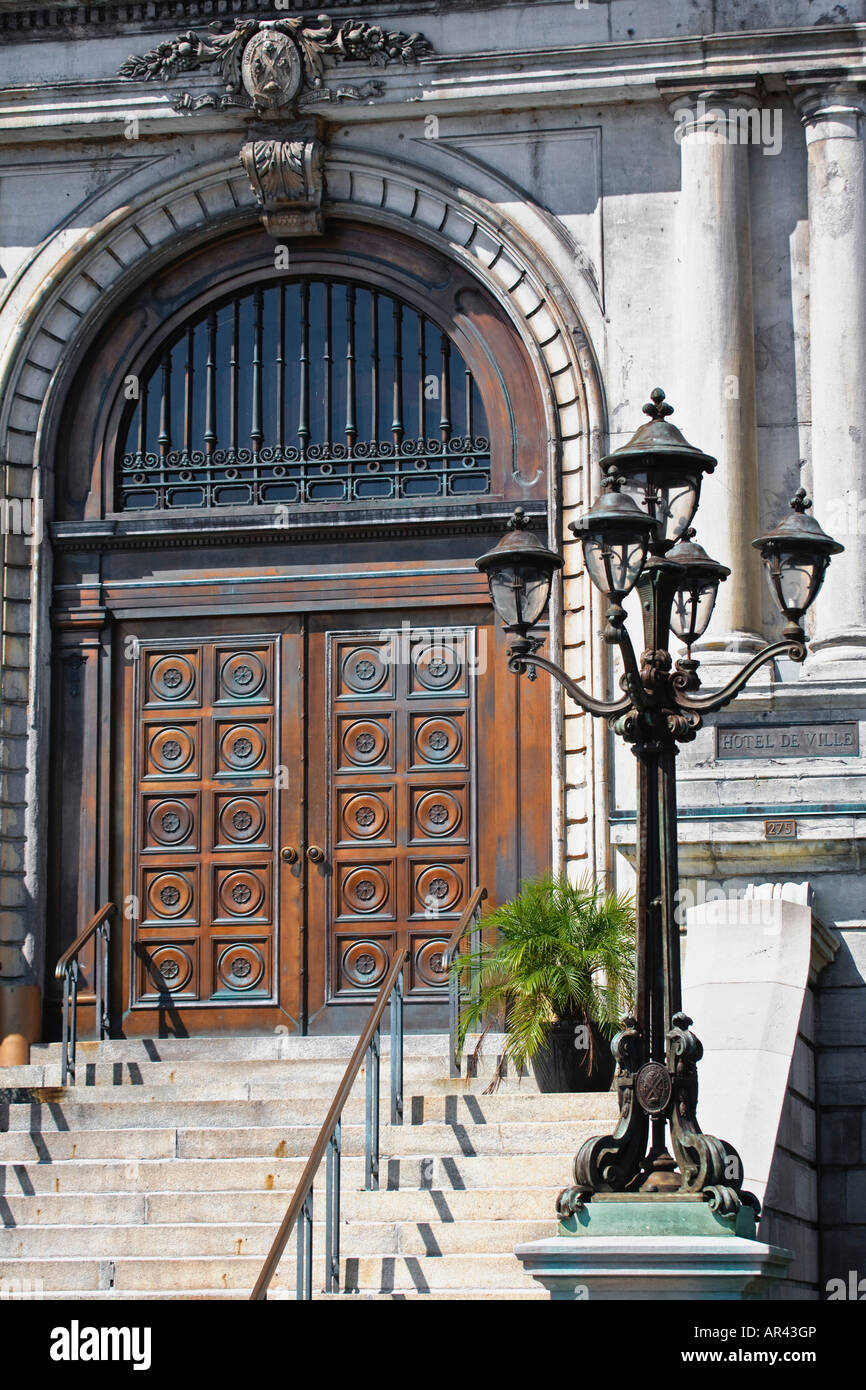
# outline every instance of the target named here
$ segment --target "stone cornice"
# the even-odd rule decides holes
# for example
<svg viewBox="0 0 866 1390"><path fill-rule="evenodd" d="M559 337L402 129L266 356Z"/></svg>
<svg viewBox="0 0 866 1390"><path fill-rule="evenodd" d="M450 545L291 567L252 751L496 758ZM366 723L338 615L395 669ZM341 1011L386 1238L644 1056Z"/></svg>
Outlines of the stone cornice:
<svg viewBox="0 0 866 1390"><path fill-rule="evenodd" d="M827 57L813 32L797 36L786 30L783 35L755 35L753 47L741 41L749 36L731 35L715 40L652 39L645 43L610 43L526 53L468 53L458 58L434 55L409 68L378 68L387 88L374 106L378 120L403 120L436 107L444 115L464 115L486 110L541 110L593 104L665 100L674 81L690 93L761 81L767 99L788 92L787 77L793 69L802 76L815 69L816 82L827 68ZM61 127L65 138L94 139L123 135L125 122L136 116L150 136L177 130L179 121L184 132L236 129L250 113L207 110L180 113L172 108L177 83L132 83L108 75L103 79L24 85L0 90L0 142L54 142ZM854 81L865 78L866 24L862 24L858 44L833 54L834 64ZM344 103L337 108L323 103L308 113L346 124L370 120L370 110L362 103ZM203 93L212 85L206 75L189 74L181 85ZM838 31L826 30L827 39L838 39Z"/></svg>
<svg viewBox="0 0 866 1390"><path fill-rule="evenodd" d="M438 107L444 113L458 115L490 109L560 108L570 105L663 100L676 83L689 92L760 82L768 97L788 92L788 76L795 72L799 81L814 72L817 81L830 69L856 80L866 75L866 25L737 33L701 38L660 38L511 52L480 52L422 57L412 68L378 68L387 88L374 107L377 119L405 119L412 109ZM55 140L58 125L77 138L116 136L132 116L148 123L147 133L166 133L179 127L190 131L236 128L245 113L205 110L183 114L171 108L179 89L178 83L135 83L116 78L113 72L104 78L0 88L0 136L24 141ZM366 105L349 103L310 112L348 123L371 117ZM212 84L208 77L191 72L181 85L203 92Z"/></svg>
<svg viewBox="0 0 866 1390"><path fill-rule="evenodd" d="M125 3L113 0L102 3L66 3L48 6L34 6L25 0L0 7L0 33L21 41L53 40L59 37L84 40L120 33L158 33L188 23L203 27L214 21L247 18L279 19L288 13L315 17L324 7L320 0L292 0L290 9L276 7L272 0L154 0ZM402 13L441 13L442 9L473 10L520 3L522 0L418 0L412 5L399 0L359 0L332 0L330 7L335 13L351 11L345 18L395 17Z"/></svg>
<svg viewBox="0 0 866 1390"><path fill-rule="evenodd" d="M0 0L0 33L7 42L35 42L61 39L90 40L120 35L172 33L186 26L204 30L211 22L246 18L277 19L292 15L316 17L324 8L333 12L333 18L395 21L401 16L444 15L527 7L524 0L391 0L332 0L328 6L321 0L294 0L278 9L273 0L130 0L105 0L101 3L77 3L71 0L49 5L34 5L31 0ZM825 34L852 41L863 24L845 23L762 30L724 31L714 34L693 33L678 41L706 45L729 39L751 41L770 35L800 34L822 46ZM619 45L625 49L641 45L642 40L635 40L630 34ZM599 10L609 7L611 0L592 0Z"/></svg>

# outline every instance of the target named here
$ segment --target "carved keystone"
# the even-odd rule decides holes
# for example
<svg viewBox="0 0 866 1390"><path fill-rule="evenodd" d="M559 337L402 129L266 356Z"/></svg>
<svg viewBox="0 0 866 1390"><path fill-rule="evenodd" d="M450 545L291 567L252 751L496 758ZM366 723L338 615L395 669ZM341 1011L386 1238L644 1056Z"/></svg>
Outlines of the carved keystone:
<svg viewBox="0 0 866 1390"><path fill-rule="evenodd" d="M317 139L292 141L256 140L248 142L241 148L240 158L262 210L262 220L267 231L274 236L297 236L323 233L321 205L324 184L323 163L323 144Z"/></svg>

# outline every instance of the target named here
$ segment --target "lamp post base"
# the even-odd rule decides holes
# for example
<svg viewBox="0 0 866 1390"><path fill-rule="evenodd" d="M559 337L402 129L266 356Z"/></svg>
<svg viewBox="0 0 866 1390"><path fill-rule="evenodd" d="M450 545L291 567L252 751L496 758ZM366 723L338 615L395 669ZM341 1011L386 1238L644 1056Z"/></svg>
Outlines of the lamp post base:
<svg viewBox="0 0 866 1390"><path fill-rule="evenodd" d="M639 1194L599 1194L559 1227L560 1235L515 1247L515 1253L527 1272L549 1290L551 1299L563 1301L664 1300L752 1300L764 1298L770 1285L785 1277L793 1253L755 1239L754 1209L743 1205L735 1217L722 1217L699 1197Z"/></svg>

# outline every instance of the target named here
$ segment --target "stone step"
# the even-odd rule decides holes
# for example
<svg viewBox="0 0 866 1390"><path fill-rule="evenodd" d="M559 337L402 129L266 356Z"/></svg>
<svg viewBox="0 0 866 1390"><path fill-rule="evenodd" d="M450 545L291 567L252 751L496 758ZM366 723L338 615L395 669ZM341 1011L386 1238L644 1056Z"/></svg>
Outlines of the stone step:
<svg viewBox="0 0 866 1390"><path fill-rule="evenodd" d="M237 1212L233 1224L161 1224L26 1226L0 1230L0 1279L12 1276L15 1262L22 1259L84 1258L97 1252L101 1258L161 1257L191 1259L203 1256L258 1256L262 1261L272 1245L278 1223L239 1221ZM552 1213L546 1220L469 1220L442 1224L432 1210L427 1222L345 1221L341 1223L341 1253L343 1258L377 1256L444 1256L454 1254L510 1254L515 1244L556 1234ZM324 1260L324 1222L314 1222L313 1241L314 1258ZM286 1251L286 1259L294 1259L294 1236Z"/></svg>
<svg viewBox="0 0 866 1390"><path fill-rule="evenodd" d="M419 1155L473 1155L539 1153L547 1151L572 1151L598 1131L598 1123L590 1121L544 1123L514 1121L471 1126L437 1124L381 1126L379 1151L383 1157L407 1157ZM308 1154L319 1127L253 1120L251 1124L227 1123L223 1129L203 1123L176 1130L174 1156L186 1158L247 1157L301 1157ZM29 1133L20 1125L0 1137L0 1161L13 1159L11 1140L23 1132L31 1145L44 1138L51 1158L130 1155L127 1149L116 1150L107 1139L102 1147L81 1148L87 1136L103 1136L126 1131L132 1117L125 1113L104 1120L116 1128L107 1130L93 1123L81 1127L80 1117L71 1117L69 1130L47 1130ZM363 1155L365 1142L364 1125L342 1125L343 1153L349 1156ZM141 1126L144 1135L154 1136L157 1152L140 1152L139 1156L172 1156L165 1152L165 1130L151 1130Z"/></svg>
<svg viewBox="0 0 866 1390"><path fill-rule="evenodd" d="M79 1092L93 1086L209 1086L214 1083L231 1085L237 1082L278 1080L281 1084L313 1079L320 1068L324 1077L333 1077L336 1085L345 1072L349 1059L329 1056L300 1056L296 1058L257 1058L253 1060L144 1062L90 1062L80 1065L70 1087ZM475 1078L465 1072L458 1077L448 1077L448 1062L441 1056L407 1056L403 1060L403 1074L408 1080L416 1069L427 1079L441 1080L458 1087L480 1082L487 1086L497 1054L482 1057L482 1062L488 1063ZM0 1069L0 1087L29 1086L60 1086L60 1063L52 1062L42 1066L5 1066ZM505 1078L523 1083L532 1094L536 1090L534 1077L527 1073L521 1078L509 1067ZM381 1064L382 1082L391 1074L391 1053L383 1051Z"/></svg>
<svg viewBox="0 0 866 1390"><path fill-rule="evenodd" d="M91 1102L64 1099L58 1101L21 1103L0 1106L0 1125L6 1134L24 1130L47 1134L67 1133L72 1130L127 1129L212 1129L217 1125L229 1129L248 1129L252 1126L274 1129L279 1126L292 1126L313 1129L312 1139L327 1114L327 1105L288 1099L205 1099L180 1100L155 1099L148 1105L126 1100ZM473 1107L456 1105L430 1110L431 1115L454 1115L453 1125L485 1129L484 1114ZM614 1112L613 1107L577 1103L573 1105L549 1106L554 1116L564 1111L570 1120L601 1118ZM348 1120L348 1127L363 1120L363 1102L351 1098L344 1114ZM389 1112L388 1097L380 1097L382 1120ZM411 1125L411 1107L402 1129L418 1129L419 1125ZM546 1114L543 1104L533 1113Z"/></svg>
<svg viewBox="0 0 866 1390"><path fill-rule="evenodd" d="M347 1064L343 1059L301 1057L290 1062L250 1063L260 1070L262 1078L277 1077L288 1086L327 1088L333 1093L344 1077ZM405 1087L460 1089L468 1078L450 1078L445 1060L434 1057L420 1057L403 1061ZM186 1073L184 1063L151 1063L147 1073L149 1084L170 1085L187 1080L193 1085L199 1081L209 1085L224 1078L221 1064L190 1063L190 1074ZM32 1068L4 1068L0 1074L0 1084L3 1088L43 1085L52 1089L60 1086L61 1070L56 1065ZM70 1090L85 1091L93 1084L139 1086L139 1075L126 1069L118 1084L115 1064L97 1065L78 1068L78 1081L69 1086ZM533 1075L516 1076L509 1073L509 1079L521 1089L533 1093L539 1092ZM478 1087L482 1090L490 1083L493 1067L470 1078L470 1089ZM229 1084L249 1076L248 1068L233 1065L233 1074L225 1073ZM390 1058L383 1055L380 1067L382 1088L390 1081ZM367 1074L365 1062L359 1072L359 1077ZM139 1074L144 1081L144 1068ZM174 1073L174 1081L167 1080Z"/></svg>
<svg viewBox="0 0 866 1390"><path fill-rule="evenodd" d="M77 1086L59 1088L59 1047L51 1043L34 1050L33 1065L0 1073L0 1294L36 1284L44 1296L75 1300L248 1298L356 1040L275 1034L260 1038L132 1039L80 1045ZM314 1196L314 1296L377 1300L547 1298L512 1255L514 1245L553 1234L555 1194L569 1182L574 1153L585 1138L611 1130L618 1114L615 1094L541 1095L533 1077L507 1076L495 1095L483 1095L502 1046L502 1036L487 1036L477 1077L449 1079L447 1034L408 1035L405 1053L405 1124L389 1125L389 1037L382 1034L380 1191L364 1192L364 1072L344 1108L341 1210L342 1287L353 1292L324 1296L324 1170L319 1171ZM295 1237L291 1239L269 1296L278 1301L295 1297Z"/></svg>
<svg viewBox="0 0 866 1390"><path fill-rule="evenodd" d="M25 1070L11 1068L0 1070L0 1103L26 1103L29 1096L47 1103L61 1097L83 1102L92 1099L97 1090L110 1091L113 1099L137 1099L158 1088L165 1098L183 1098L186 1092L203 1099L235 1095L234 1098L282 1098L318 1100L325 1114L342 1079L343 1069L320 1070L313 1066L278 1063L251 1063L254 1068L271 1068L247 1081L241 1064L236 1077L224 1085L215 1081L213 1068L201 1068L205 1075L198 1081L195 1075L189 1080L179 1067L168 1069L162 1064L154 1064L149 1076L142 1081L112 1080L113 1067L100 1069L98 1079L93 1072L88 1082L60 1088L60 1070L55 1068L53 1084L23 1080L12 1083L7 1073ZM404 1094L423 1094L429 1096L473 1095L482 1098L490 1082L489 1074L468 1079L451 1079L443 1074L414 1076L408 1067L404 1073ZM506 1077L496 1087L494 1095L541 1095L533 1077ZM383 1104L390 1099L390 1076L387 1064L383 1064L380 1079L380 1094ZM354 1094L363 1095L366 1072L362 1069L355 1083Z"/></svg>
<svg viewBox="0 0 866 1390"><path fill-rule="evenodd" d="M50 1163L82 1159L168 1159L176 1157L177 1134L174 1129L105 1129L79 1131L29 1132L25 1129L0 1132L0 1164L24 1161Z"/></svg>
<svg viewBox="0 0 866 1390"><path fill-rule="evenodd" d="M145 1194L71 1194L43 1193L30 1196L10 1195L8 1190L0 1199L0 1235L40 1227L51 1229L68 1226L82 1226L90 1223L94 1226L144 1224L147 1219L147 1198ZM237 1203L237 1196L231 1193L231 1201Z"/></svg>
<svg viewBox="0 0 866 1390"><path fill-rule="evenodd" d="M357 1042L357 1034L303 1037L296 1034L276 1033L260 1035L181 1038L134 1038L97 1041L80 1040L77 1045L77 1064L100 1062L161 1062L198 1061L224 1063L235 1060L246 1061L273 1059L350 1059ZM405 1032L404 1037L404 1057L447 1059L449 1054L449 1038L447 1032L429 1033ZM61 1062L61 1043L52 1042L33 1045L30 1059L33 1066ZM494 1058L502 1049L504 1034L490 1032L485 1035L481 1051L482 1059ZM390 1055L390 1033L386 1026L381 1033L381 1050L383 1055ZM464 1052L471 1055L477 1046L478 1034L467 1037Z"/></svg>
<svg viewBox="0 0 866 1390"><path fill-rule="evenodd" d="M205 1192L66 1193L44 1192L28 1196L16 1195L8 1185L5 1196L0 1196L0 1227L111 1225L156 1225L229 1224L233 1222L268 1223L275 1229L283 1218L292 1190L252 1191L243 1189ZM344 1221L409 1221L450 1223L475 1220L552 1220L556 1186L473 1189L412 1188L393 1191L366 1191L342 1182L341 1213ZM314 1188L314 1217L317 1221L324 1211L324 1184Z"/></svg>
<svg viewBox="0 0 866 1390"><path fill-rule="evenodd" d="M51 1148L64 1144L67 1149L85 1141L110 1141L104 1155L81 1153L76 1159L55 1155L56 1161L37 1161L28 1135L0 1136L0 1140L15 1138L26 1151L21 1160L0 1165L3 1194L8 1197L32 1194L80 1194L195 1193L205 1202L211 1193L282 1192L291 1195L299 1181L306 1161L302 1158L246 1157L178 1160L174 1156L174 1132L165 1132L166 1154L135 1156L133 1143L148 1138L149 1130L84 1133L73 1144L71 1135L51 1136ZM439 1156L382 1159L380 1181L383 1196L393 1189L426 1191L440 1189L450 1195L489 1189L547 1188L555 1193L570 1182L574 1151L557 1143L554 1151L477 1157ZM347 1156L342 1163L343 1193L363 1188L364 1158Z"/></svg>
<svg viewBox="0 0 866 1390"><path fill-rule="evenodd" d="M232 1112L244 1117L246 1107L236 1102L268 1100L283 1104L288 1123L319 1126L327 1115L330 1100L295 1096L288 1087L269 1085L270 1094L260 1094L248 1087L184 1085L128 1087L100 1086L46 1092L43 1088L19 1089L0 1093L0 1107L5 1103L17 1122L8 1128L33 1128L45 1115L67 1119L80 1111L92 1117L95 1107L105 1106L104 1114L112 1116L114 1106L149 1106L149 1117L184 1114L182 1107L208 1101L231 1106ZM428 1122L460 1123L477 1125L514 1119L550 1122L589 1119L605 1123L618 1112L615 1093L496 1093L490 1096L459 1092L450 1095L404 1092L404 1123L416 1125ZM343 1111L344 1123L363 1123L365 1115L364 1081L359 1079ZM390 1113L390 1086L380 1088L380 1114ZM153 1127L159 1127L160 1121L155 1117Z"/></svg>
<svg viewBox="0 0 866 1390"><path fill-rule="evenodd" d="M421 1126L383 1127L381 1138L382 1161L392 1158L463 1156L468 1157L508 1154L520 1155L558 1151L573 1154L585 1139L595 1136L598 1124L583 1122L566 1124L518 1123L478 1126L471 1133L463 1126L427 1125ZM179 1130L177 1136L177 1155L186 1158L221 1157L298 1156L307 1151L309 1137L306 1131L289 1129L243 1128ZM344 1153L355 1156L363 1153L364 1127L343 1126Z"/></svg>
<svg viewBox="0 0 866 1390"><path fill-rule="evenodd" d="M212 1290L235 1290L250 1293L263 1263L257 1255L173 1257L160 1256L108 1259L55 1256L43 1259L27 1257L16 1260L7 1277L40 1285L46 1294L66 1295L66 1291L116 1290L125 1293L156 1291ZM341 1285L346 1291L427 1293L451 1290L502 1290L531 1287L530 1276L522 1276L517 1258L509 1251L501 1254L407 1255L348 1256L342 1263ZM295 1252L288 1250L278 1269L272 1285L275 1290L295 1290ZM321 1272L314 1263L314 1287L322 1288Z"/></svg>
<svg viewBox="0 0 866 1390"><path fill-rule="evenodd" d="M422 1293L415 1290L383 1293L356 1290L351 1293L326 1294L313 1289L312 1301L486 1301L545 1300L550 1297L540 1286L530 1289L475 1289L439 1290ZM88 1302L209 1301L249 1301L249 1289L111 1290L63 1290L62 1302L84 1301ZM44 1297L40 1291L35 1294L28 1288L22 1293L18 1291L21 1286L14 1281L4 1289L3 1299L12 1301ZM271 1288L267 1301L294 1301L296 1296L293 1290Z"/></svg>
<svg viewBox="0 0 866 1390"><path fill-rule="evenodd" d="M515 1289L468 1289L418 1291L382 1292L372 1292L355 1289L351 1292L330 1293L314 1292L312 1301L344 1301L352 1299L363 1301L412 1301L425 1299L429 1301L545 1301L550 1299L550 1294L534 1281L536 1287ZM269 1293L268 1300L288 1299L294 1295L281 1291L273 1295ZM149 1297L143 1293L142 1298Z"/></svg>

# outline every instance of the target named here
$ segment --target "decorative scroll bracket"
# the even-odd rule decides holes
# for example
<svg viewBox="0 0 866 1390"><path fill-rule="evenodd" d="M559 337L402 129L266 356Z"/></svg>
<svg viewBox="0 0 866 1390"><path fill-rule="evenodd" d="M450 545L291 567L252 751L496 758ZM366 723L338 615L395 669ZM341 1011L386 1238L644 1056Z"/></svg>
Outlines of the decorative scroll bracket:
<svg viewBox="0 0 866 1390"><path fill-rule="evenodd" d="M276 237L322 234L324 228L321 207L324 185L323 162L324 147L319 139L295 140L260 139L249 141L241 147L240 158L262 211L262 219L267 232Z"/></svg>

